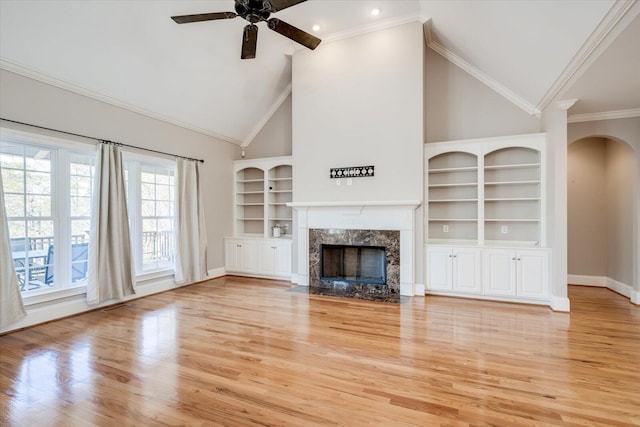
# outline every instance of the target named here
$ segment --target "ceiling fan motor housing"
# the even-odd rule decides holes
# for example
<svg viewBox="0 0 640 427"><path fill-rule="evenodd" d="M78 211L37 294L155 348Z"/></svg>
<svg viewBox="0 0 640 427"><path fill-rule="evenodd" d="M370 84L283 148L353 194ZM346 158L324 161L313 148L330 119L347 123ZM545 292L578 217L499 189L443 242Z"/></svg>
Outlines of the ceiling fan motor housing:
<svg viewBox="0 0 640 427"><path fill-rule="evenodd" d="M271 13L271 5L269 1L265 0L236 0L235 6L236 13L244 19L252 23L256 23L262 21L266 21L269 17Z"/></svg>

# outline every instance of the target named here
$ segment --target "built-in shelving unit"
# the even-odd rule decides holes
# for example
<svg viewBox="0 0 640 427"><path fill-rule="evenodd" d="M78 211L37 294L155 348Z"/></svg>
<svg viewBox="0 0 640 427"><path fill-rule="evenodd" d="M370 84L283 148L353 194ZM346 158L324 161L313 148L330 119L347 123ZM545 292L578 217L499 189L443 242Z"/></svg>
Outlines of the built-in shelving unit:
<svg viewBox="0 0 640 427"><path fill-rule="evenodd" d="M452 151L439 154L428 159L428 177L427 182L428 196L428 233L431 238L440 239L477 240L478 218L478 156L472 153L459 151Z"/></svg>
<svg viewBox="0 0 640 427"><path fill-rule="evenodd" d="M280 226L283 233L291 233L292 229L292 209L286 205L292 201L292 165L279 165L272 168L268 171L268 212L269 222L268 227L270 231L275 226Z"/></svg>
<svg viewBox="0 0 640 427"><path fill-rule="evenodd" d="M292 230L292 209L286 205L292 201L292 162L290 157L276 157L263 159L241 160L234 162L235 180L235 237L259 237L268 238L273 237L272 231L274 226L280 226L282 230L281 237L290 237Z"/></svg>
<svg viewBox="0 0 640 427"><path fill-rule="evenodd" d="M287 278L291 277L292 217L292 208L286 205L292 201L293 184L292 163L291 157L275 157L270 158L239 160L234 162L235 186L235 223L234 236L225 238L225 271L230 274L238 274L258 277ZM273 226L281 226L280 237L274 238Z"/></svg>
<svg viewBox="0 0 640 427"><path fill-rule="evenodd" d="M236 171L235 175L236 179L235 184L235 201L236 233L242 235L248 235L261 236L264 232L264 187L265 183L263 170L259 168L249 166Z"/></svg>
<svg viewBox="0 0 640 427"><path fill-rule="evenodd" d="M492 244L496 242L516 243L526 246L539 246L544 237L542 216L544 200L543 195L543 163L544 135L529 135L427 144L425 149L426 157L425 185L427 206L426 211L426 241L472 244Z"/></svg>
<svg viewBox="0 0 640 427"><path fill-rule="evenodd" d="M489 241L511 241L540 243L541 237L541 161L539 149L517 146L512 146L497 149L484 155L484 240Z"/></svg>
<svg viewBox="0 0 640 427"><path fill-rule="evenodd" d="M533 134L504 137L425 144L425 230L426 234L425 263L426 293L541 304L549 301L549 268L551 251L545 248L545 169L544 164L545 134Z"/></svg>

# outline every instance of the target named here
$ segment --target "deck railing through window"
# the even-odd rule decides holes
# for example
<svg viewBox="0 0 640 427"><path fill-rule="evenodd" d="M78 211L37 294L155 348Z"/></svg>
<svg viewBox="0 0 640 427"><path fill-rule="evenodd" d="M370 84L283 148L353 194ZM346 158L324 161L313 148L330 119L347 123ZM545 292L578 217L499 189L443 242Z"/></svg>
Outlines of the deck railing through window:
<svg viewBox="0 0 640 427"><path fill-rule="evenodd" d="M169 265L173 260L174 255L173 250L174 233L171 231L151 231L142 233L143 253L143 263L158 263L159 265Z"/></svg>

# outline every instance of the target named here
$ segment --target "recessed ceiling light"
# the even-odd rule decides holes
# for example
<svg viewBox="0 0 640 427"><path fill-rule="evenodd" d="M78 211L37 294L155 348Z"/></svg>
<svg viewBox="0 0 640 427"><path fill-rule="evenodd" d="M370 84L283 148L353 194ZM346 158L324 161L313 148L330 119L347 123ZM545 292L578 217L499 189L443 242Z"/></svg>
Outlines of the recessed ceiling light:
<svg viewBox="0 0 640 427"><path fill-rule="evenodd" d="M316 25L313 25L312 30L316 32L320 30L320 26L318 24L314 24Z"/></svg>
<svg viewBox="0 0 640 427"><path fill-rule="evenodd" d="M380 10L377 8L375 8L371 10L371 15L374 16L378 16L380 14Z"/></svg>

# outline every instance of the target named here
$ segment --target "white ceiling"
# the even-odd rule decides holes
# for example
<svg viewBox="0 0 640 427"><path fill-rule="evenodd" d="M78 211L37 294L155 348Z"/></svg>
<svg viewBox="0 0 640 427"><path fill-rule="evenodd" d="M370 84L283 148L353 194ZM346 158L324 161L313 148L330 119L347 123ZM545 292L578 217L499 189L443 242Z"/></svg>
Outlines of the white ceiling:
<svg viewBox="0 0 640 427"><path fill-rule="evenodd" d="M241 35L245 20L237 19L177 25L169 17L175 15L234 10L232 0L110 1L55 1L0 0L0 65L6 69L23 73L109 102L236 143L248 143L291 89L291 54L298 45L260 24L256 60L240 60ZM325 43L365 31L418 19L431 18L434 38L449 50L535 107L544 97L614 4L613 0L546 1L310 0L279 12L275 16L308 32L316 22L322 28L317 34ZM590 89L589 96L601 97L587 82L584 88L574 86L576 98ZM624 36L628 45L638 38L638 31ZM376 6L382 11L378 17L371 17L370 10ZM599 80L603 78L596 62L593 72ZM620 60L620 52L611 60Z"/></svg>

